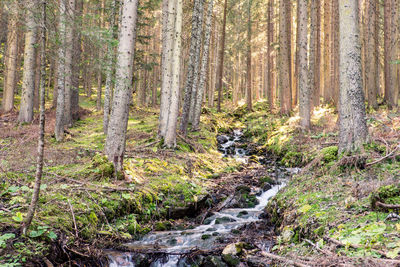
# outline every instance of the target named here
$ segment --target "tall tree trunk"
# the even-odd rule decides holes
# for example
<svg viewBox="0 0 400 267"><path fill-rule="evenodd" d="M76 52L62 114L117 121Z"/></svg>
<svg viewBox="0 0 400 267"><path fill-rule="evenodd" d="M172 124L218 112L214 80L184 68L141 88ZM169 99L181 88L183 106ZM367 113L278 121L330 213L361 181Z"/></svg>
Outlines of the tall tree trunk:
<svg viewBox="0 0 400 267"><path fill-rule="evenodd" d="M226 25L227 7L227 1L229 0L225 0L224 4L223 25L222 24L221 42L219 56L219 62L218 66L217 79L216 90L218 90L218 97L217 108L218 112L221 112L221 106L223 89L221 88L223 87L222 83L224 64L225 44Z"/></svg>
<svg viewBox="0 0 400 267"><path fill-rule="evenodd" d="M274 104L273 97L272 77L273 63L271 54L272 52L273 27L273 13L272 15L273 9L273 0L269 0L268 2L267 17L267 34L266 32L267 38L266 66L265 83L265 87L268 104L269 108L272 109Z"/></svg>
<svg viewBox="0 0 400 267"><path fill-rule="evenodd" d="M314 84L314 89L312 93L313 95L313 106L316 107L320 105L321 89L321 56L322 58L321 51L321 8L318 1L317 3L313 2L314 6L315 6L316 12L315 17L316 15L316 45L315 43L316 51L316 55L315 66L314 75L315 79ZM312 13L313 11L315 9L312 9Z"/></svg>
<svg viewBox="0 0 400 267"><path fill-rule="evenodd" d="M299 17L298 22L299 32L299 45L298 49L299 63L299 104L300 122L300 126L305 129L310 129L310 115L311 111L310 102L310 74L308 64L308 57L307 53L308 47L308 11L307 0L298 0Z"/></svg>
<svg viewBox="0 0 400 267"><path fill-rule="evenodd" d="M124 0L123 2L121 20L117 58L116 77L116 83L108 129L105 147L105 152L110 162L113 162L116 171L121 171L123 167L123 161L125 150L127 126L129 115L129 104L131 97L132 88L133 62L135 49L136 35L137 12L138 8L138 0Z"/></svg>
<svg viewBox="0 0 400 267"><path fill-rule="evenodd" d="M280 110L282 114L289 114L291 110L292 104L292 94L290 82L291 81L290 76L290 48L289 50L290 43L288 39L288 31L287 16L289 15L288 10L288 5L287 1L281 0L280 3L279 13L280 11L279 38L279 88L280 92L279 96L280 104Z"/></svg>
<svg viewBox="0 0 400 267"><path fill-rule="evenodd" d="M247 67L246 71L247 77L247 99L246 97L247 108L250 112L251 111L253 110L252 101L252 73L251 75L252 58L251 45L252 31L251 26L252 28L251 17L251 10L252 0L248 0L248 8L247 13L248 17L247 26Z"/></svg>
<svg viewBox="0 0 400 267"><path fill-rule="evenodd" d="M74 36L75 12L75 0L67 0L66 11L67 16L66 35L65 60L65 82L64 91L65 97L64 102L65 100L64 115L64 125L69 127L72 123L72 109L71 105L72 93L72 75L73 45Z"/></svg>
<svg viewBox="0 0 400 267"><path fill-rule="evenodd" d="M331 0L325 0L324 3L324 44L323 67L323 73L322 71L323 79L323 95L325 103L331 103L333 96L331 85L331 79L330 81L331 75L331 37Z"/></svg>
<svg viewBox="0 0 400 267"><path fill-rule="evenodd" d="M198 130L199 128L201 112L201 109L203 101L203 97L205 89L205 84L206 80L208 63L209 59L210 44L211 34L212 16L213 10L214 0L209 0L205 29L205 37L203 51L201 68L200 75L200 79L196 97L196 101L194 113L194 118L192 126L192 130Z"/></svg>
<svg viewBox="0 0 400 267"><path fill-rule="evenodd" d="M352 152L361 148L367 137L368 131L366 123L366 116L364 100L364 94L362 86L361 53L359 19L358 15L359 7L358 0L340 0L339 12L340 16L340 95L339 118L339 152Z"/></svg>
<svg viewBox="0 0 400 267"><path fill-rule="evenodd" d="M57 141L62 141L64 137L64 128L65 98L65 80L66 48L66 24L67 20L66 7L66 0L60 0L59 9L60 15L58 31L59 31L60 44L58 50L58 66L57 97L56 115L55 132L55 136Z"/></svg>
<svg viewBox="0 0 400 267"><path fill-rule="evenodd" d="M332 51L331 60L331 79L332 101L335 106L337 106L339 99L339 89L340 85L339 80L339 27L339 0L333 0L332 3L331 29L331 53Z"/></svg>
<svg viewBox="0 0 400 267"><path fill-rule="evenodd" d="M32 122L34 113L33 108L34 102L35 80L36 51L37 41L37 25L35 19L35 11L38 10L38 4L37 0L27 0L26 5L27 10L26 17L25 51L24 60L22 94L19 114L18 121L28 123Z"/></svg>
<svg viewBox="0 0 400 267"><path fill-rule="evenodd" d="M82 63L81 54L82 56L82 37L80 28L82 27L83 21L82 23L83 17L82 17L84 2L84 0L76 0L75 17L76 27L74 27L73 42L72 71L71 106L71 110L72 120L77 120L79 115L79 86L80 78Z"/></svg>
<svg viewBox="0 0 400 267"><path fill-rule="evenodd" d="M373 56L368 56L368 60L365 60L365 64L366 80L365 82L368 99L368 105L376 110L378 108L377 97L377 90L376 86L379 75L377 67L377 48L378 42L377 23L377 16L376 12L378 3L375 1L366 1L367 9L366 13L367 17L366 45L368 54Z"/></svg>
<svg viewBox="0 0 400 267"><path fill-rule="evenodd" d="M40 112L39 129L38 148L38 152L36 170L34 188L32 198L29 206L27 215L21 226L22 233L26 234L27 230L32 222L39 198L41 182L43 166L44 153L44 149L45 143L44 144L45 126L45 93L46 71L46 57L45 59L46 45L46 0L41 0L41 38L41 66L40 70L41 74L40 85Z"/></svg>
<svg viewBox="0 0 400 267"><path fill-rule="evenodd" d="M110 104L112 100L111 98L112 94L113 81L114 65L114 60L115 56L114 47L110 41L108 44L108 52L106 58L106 62L105 66L106 70L106 78L105 89L104 102L103 125L103 130L105 134L107 134L108 126L110 111L111 111ZM109 29L110 35L114 40L116 22L117 0L112 0L110 23Z"/></svg>
<svg viewBox="0 0 400 267"><path fill-rule="evenodd" d="M170 19L174 21L174 35L173 33L174 38L173 43L171 56L173 57L167 61L171 62L171 81L170 94L171 96L169 106L167 129L165 134L164 141L164 145L168 148L172 148L176 147L177 123L178 116L179 110L180 78L181 72L180 68L181 58L181 44L182 22L182 16L183 0L174 0L174 7L171 11L174 16Z"/></svg>
<svg viewBox="0 0 400 267"><path fill-rule="evenodd" d="M4 112L8 112L12 110L14 106L14 96L16 88L17 72L18 43L19 43L18 25L19 15L19 8L18 3L15 1L10 4L9 8L10 12L9 15L7 39L7 49L5 61L5 70L4 87L2 105L2 109Z"/></svg>
<svg viewBox="0 0 400 267"><path fill-rule="evenodd" d="M315 85L316 87L316 79L315 74L316 64L316 60L317 56L316 51L317 39L316 41L317 35L317 8L318 4L319 4L317 0L311 0L310 13L310 43L309 68L308 67L309 72L309 76L310 82L309 81L310 91L310 112L312 111L314 104L314 99L315 95L314 94L316 90Z"/></svg>

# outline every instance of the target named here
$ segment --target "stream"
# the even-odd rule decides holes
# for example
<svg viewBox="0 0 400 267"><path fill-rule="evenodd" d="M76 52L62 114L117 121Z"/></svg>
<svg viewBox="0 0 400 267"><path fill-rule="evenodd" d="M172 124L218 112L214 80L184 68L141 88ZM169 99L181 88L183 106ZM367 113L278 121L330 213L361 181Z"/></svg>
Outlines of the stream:
<svg viewBox="0 0 400 267"><path fill-rule="evenodd" d="M276 195L281 188L285 186L285 181L289 178L291 173L296 173L299 169L284 169L278 168L280 180L277 184L269 186L264 190L260 188L252 188L250 193L256 196L255 206L250 208L233 208L227 205L218 212L213 212L210 216L205 218L203 224L193 228L193 229L158 232L153 232L146 235L141 240L132 242L124 245L128 251L139 251L134 252L106 251L110 267L129 267L140 266L163 267L188 266L199 265L199 262L194 262L193 258L184 256L196 251L201 255L201 251L209 251L221 246L221 240L225 239L234 238L235 232L249 224L256 223L261 221L260 216L271 198ZM232 157L246 164L250 156L240 130L235 130L232 135L221 135L217 137L218 148L224 157ZM262 249L269 250L271 246L271 242L266 242L262 245ZM263 162L271 164L269 160L264 160ZM146 250L146 253L139 253Z"/></svg>

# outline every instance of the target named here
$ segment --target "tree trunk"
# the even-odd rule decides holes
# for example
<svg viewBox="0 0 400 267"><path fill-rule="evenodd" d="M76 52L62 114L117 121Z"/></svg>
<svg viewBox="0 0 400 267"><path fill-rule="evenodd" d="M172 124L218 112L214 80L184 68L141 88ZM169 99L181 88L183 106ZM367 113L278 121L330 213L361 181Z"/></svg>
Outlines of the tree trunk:
<svg viewBox="0 0 400 267"><path fill-rule="evenodd" d="M271 53L272 53L272 45L271 45L273 37L273 19L272 21L273 13L272 15L273 9L273 0L269 0L268 2L267 17L267 34L266 32L267 38L266 66L265 83L265 88L266 92L265 95L267 96L268 104L269 108L272 109L274 104L273 98L272 79L272 72L273 68L272 64L273 64Z"/></svg>
<svg viewBox="0 0 400 267"><path fill-rule="evenodd" d="M292 98L292 94L290 82L290 48L289 50L290 43L288 39L288 23L287 25L288 8L289 2L281 0L279 10L280 14L279 35L279 47L280 45L279 54L279 88L280 92L279 96L280 104L280 109L281 113L286 115L290 113L292 105L291 106Z"/></svg>
<svg viewBox="0 0 400 267"><path fill-rule="evenodd" d="M171 98L170 98L168 118L167 128L164 139L164 145L168 148L172 148L176 147L176 136L177 122L179 110L179 97L180 89L179 87L180 81L181 46L182 19L182 10L183 0L174 0L174 7L170 13L174 15L170 19L174 21L174 35L172 50L172 58L167 61L171 62L171 83L170 92Z"/></svg>
<svg viewBox="0 0 400 267"><path fill-rule="evenodd" d="M366 116L364 100L364 94L362 86L361 53L359 20L358 13L359 9L358 0L340 0L339 12L340 16L340 95L339 118L339 152L353 152L361 148L367 137L368 131L366 123Z"/></svg>
<svg viewBox="0 0 400 267"><path fill-rule="evenodd" d="M60 16L60 20L58 29L60 38L60 44L58 50L58 70L57 99L56 115L55 132L56 140L60 142L64 137L64 125L65 119L64 121L65 105L65 68L66 58L65 60L66 52L66 21L67 17L66 10L66 0L60 0L59 8Z"/></svg>
<svg viewBox="0 0 400 267"><path fill-rule="evenodd" d="M108 45L108 52L106 58L106 78L105 91L104 102L103 125L103 130L106 135L107 133L109 120L110 110L111 112L110 106L112 93L113 81L114 63L115 53L113 45L112 46L111 41ZM110 23L109 29L110 35L114 40L116 21L115 22L117 7L117 0L112 0Z"/></svg>
<svg viewBox="0 0 400 267"><path fill-rule="evenodd" d="M212 16L213 10L214 0L210 0L209 2L207 15L205 29L205 37L203 51L201 68L200 75L200 79L197 93L196 98L194 114L194 118L192 126L192 130L198 130L199 128L201 112L201 109L203 101L203 97L205 89L205 84L206 80L208 63L209 59L210 44L211 34Z"/></svg>
<svg viewBox="0 0 400 267"><path fill-rule="evenodd" d="M102 77L102 72L100 69L97 76L97 90L96 105L96 109L97 111L101 111L101 107L102 89L102 81L103 75Z"/></svg>
<svg viewBox="0 0 400 267"><path fill-rule="evenodd" d="M45 93L46 71L46 57L45 59L46 45L46 0L43 0L41 6L41 38L41 66L40 71L41 75L40 84L40 112L39 129L38 148L38 152L36 170L34 188L32 198L29 206L27 215L21 226L22 233L26 234L27 230L32 222L39 198L41 182L43 166L44 153L44 149L45 121Z"/></svg>
<svg viewBox="0 0 400 267"><path fill-rule="evenodd" d="M247 46L247 67L246 71L247 77L247 95L246 102L248 111L252 111L253 110L252 101L252 72L251 74L252 58L251 45L252 31L251 26L252 28L251 17L251 10L252 0L248 0L248 8L247 13L248 17L247 26L247 42L246 40Z"/></svg>
<svg viewBox="0 0 400 267"><path fill-rule="evenodd" d="M367 18L366 33L366 40L367 54L373 56L368 56L368 60L365 60L365 64L366 80L365 82L368 99L368 105L376 110L378 108L377 97L377 90L376 86L379 75L377 67L377 47L378 43L377 22L378 24L376 11L378 3L375 1L366 1L367 9L366 14Z"/></svg>
<svg viewBox="0 0 400 267"><path fill-rule="evenodd" d="M5 61L5 70L4 87L2 105L2 109L4 112L8 112L12 110L14 106L14 96L16 88L17 72L17 64L18 50L19 36L18 32L19 8L17 2L12 2L9 7L10 12L9 17L8 25L7 42L7 49ZM16 13L11 13L14 11Z"/></svg>
<svg viewBox="0 0 400 267"><path fill-rule="evenodd" d="M37 42L37 25L35 19L35 11L38 10L38 4L37 0L28 0L26 3L27 12L26 15L26 24L25 45L23 80L21 101L19 114L18 121L28 123L32 122L34 113L33 108L34 103L35 81L36 50Z"/></svg>
<svg viewBox="0 0 400 267"><path fill-rule="evenodd" d="M114 96L105 146L105 152L109 160L114 164L116 171L121 171L123 168L123 159L125 150L127 126L129 115L129 104L131 97L132 88L133 62L135 49L137 16L138 0L124 0L123 3L121 19L121 24L118 47L116 71L116 83Z"/></svg>
<svg viewBox="0 0 400 267"><path fill-rule="evenodd" d="M314 5L316 5L316 15L315 13L316 19L316 45L315 43L316 51L316 58L315 63L314 78L315 76L313 95L313 103L314 107L320 106L321 86L321 33L321 8L318 1L317 3L313 2Z"/></svg>
<svg viewBox="0 0 400 267"><path fill-rule="evenodd" d="M298 58L299 66L299 104L300 122L300 126L305 129L310 129L310 78L310 73L308 65L308 57L307 53L308 47L308 11L307 0L298 0L299 17L298 20L299 24L297 25L299 28L299 43L298 52L299 60Z"/></svg>
<svg viewBox="0 0 400 267"><path fill-rule="evenodd" d="M72 93L72 74L73 46L74 34L75 12L75 0L67 0L66 11L67 16L66 35L65 60L65 82L64 91L65 97L64 102L65 100L64 115L64 125L68 126L68 127L72 125L72 109L71 105Z"/></svg>
<svg viewBox="0 0 400 267"><path fill-rule="evenodd" d="M226 26L227 6L227 1L229 0L225 0L224 4L223 25L222 24L221 43L219 57L219 62L218 66L217 79L216 90L218 90L218 94L217 111L221 113L222 92L223 94L222 83L224 65L224 61L225 43Z"/></svg>
<svg viewBox="0 0 400 267"><path fill-rule="evenodd" d="M200 37L202 25L201 16L202 12L203 0L195 0L194 5L192 17L192 28L190 49L188 66L187 70L185 87L184 92L184 102L182 112L182 117L181 121L180 130L184 135L186 135L189 122L190 118L191 106L193 95L194 85L196 78L196 69L198 68L201 42L198 40Z"/></svg>

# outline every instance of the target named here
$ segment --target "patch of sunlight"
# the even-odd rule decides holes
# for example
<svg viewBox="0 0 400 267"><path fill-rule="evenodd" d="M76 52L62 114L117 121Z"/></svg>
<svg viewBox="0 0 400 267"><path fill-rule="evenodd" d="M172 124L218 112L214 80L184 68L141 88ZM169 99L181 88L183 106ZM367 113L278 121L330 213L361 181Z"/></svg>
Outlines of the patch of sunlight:
<svg viewBox="0 0 400 267"><path fill-rule="evenodd" d="M331 107L327 105L325 106L319 106L315 108L312 115L314 120L319 120L323 117L334 112L334 109Z"/></svg>
<svg viewBox="0 0 400 267"><path fill-rule="evenodd" d="M246 104L246 100L244 99L240 99L242 100L238 101L238 107L241 107L245 105Z"/></svg>
<svg viewBox="0 0 400 267"><path fill-rule="evenodd" d="M300 116L298 115L291 117L288 119L288 124L291 125L296 125L298 124L300 120Z"/></svg>

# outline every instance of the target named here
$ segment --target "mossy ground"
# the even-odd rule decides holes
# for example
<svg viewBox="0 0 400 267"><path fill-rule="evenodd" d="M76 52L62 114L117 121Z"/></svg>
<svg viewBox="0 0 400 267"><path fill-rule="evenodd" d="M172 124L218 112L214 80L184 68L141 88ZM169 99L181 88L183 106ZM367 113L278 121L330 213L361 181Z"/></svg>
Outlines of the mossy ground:
<svg viewBox="0 0 400 267"><path fill-rule="evenodd" d="M54 125L54 111L49 111L46 132L45 164L38 208L30 232L26 237L20 236L17 230L26 213L31 196L34 180L37 134L37 125L18 125L14 123L7 123L0 131L0 171L0 264L19 265L48 257L54 243L63 243L64 248L84 254L89 253L82 244L88 244L98 248L132 239L153 229L158 230L169 227L175 222L167 219L168 210L177 207L183 207L198 201L211 190L218 174L235 170L238 165L236 161L222 157L217 150L215 137L220 128L233 124L221 116L206 115L202 120L201 132L189 133L188 139L178 138L177 150L163 150L157 140L158 112L154 109L133 109L128 123L127 152L124 177L114 178L113 168L102 155L105 138L102 127L102 113L94 111L94 102L83 97L81 105L92 113L79 120L69 129L65 141L61 143L56 142L52 133Z"/></svg>

